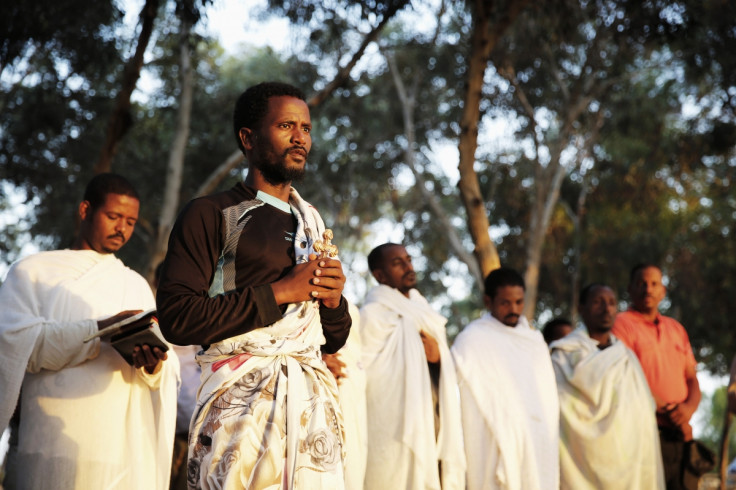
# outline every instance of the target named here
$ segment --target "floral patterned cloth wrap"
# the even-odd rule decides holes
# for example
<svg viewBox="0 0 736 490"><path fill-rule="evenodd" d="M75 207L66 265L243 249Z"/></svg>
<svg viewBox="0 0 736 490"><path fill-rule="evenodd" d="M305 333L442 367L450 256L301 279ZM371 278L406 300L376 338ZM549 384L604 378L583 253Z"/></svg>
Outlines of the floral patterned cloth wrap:
<svg viewBox="0 0 736 490"><path fill-rule="evenodd" d="M196 357L203 371L197 406L190 425L188 475L189 489L242 489L343 488L344 433L335 380L322 362L319 348L324 341L317 300L289 305L282 319L274 324L214 344ZM297 263L305 263L312 252L314 240L322 235L324 225L317 211L302 199L292 187L289 203L298 221L294 244L307 243L305 249L295 245Z"/></svg>

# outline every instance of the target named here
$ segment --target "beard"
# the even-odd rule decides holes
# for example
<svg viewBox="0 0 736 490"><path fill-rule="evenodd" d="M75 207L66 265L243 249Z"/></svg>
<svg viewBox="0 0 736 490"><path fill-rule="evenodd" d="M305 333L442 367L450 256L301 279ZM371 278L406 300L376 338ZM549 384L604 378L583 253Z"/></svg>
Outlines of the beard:
<svg viewBox="0 0 736 490"><path fill-rule="evenodd" d="M103 253L114 253L120 250L127 241L124 236L119 234L117 235L112 235L107 237L108 239L118 237L121 239L119 242L114 242L108 245L106 242L102 242L99 246Z"/></svg>
<svg viewBox="0 0 736 490"><path fill-rule="evenodd" d="M293 147L287 149L280 155L276 155L274 150L266 151L260 159L253 162L254 168L258 169L266 181L272 185L277 185L301 181L305 175L306 167L306 161L302 167L294 166L290 168L287 164L287 160L290 152L297 149Z"/></svg>
<svg viewBox="0 0 736 490"><path fill-rule="evenodd" d="M507 326L514 327L518 324L519 320L519 315L512 314L505 316L501 322Z"/></svg>

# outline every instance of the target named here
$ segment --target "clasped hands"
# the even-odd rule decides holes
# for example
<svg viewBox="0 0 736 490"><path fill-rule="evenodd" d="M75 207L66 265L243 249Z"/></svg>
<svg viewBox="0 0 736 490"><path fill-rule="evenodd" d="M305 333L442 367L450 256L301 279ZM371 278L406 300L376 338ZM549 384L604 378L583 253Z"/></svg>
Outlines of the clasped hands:
<svg viewBox="0 0 736 490"><path fill-rule="evenodd" d="M296 265L283 277L271 285L277 304L281 305L306 301L312 299L319 300L321 304L328 308L336 308L340 304L342 293L346 279L342 269L340 260L328 258L318 258L316 254L310 254L308 262Z"/></svg>
<svg viewBox="0 0 736 490"><path fill-rule="evenodd" d="M684 403L670 403L662 406L656 411L660 414L666 417L676 426L682 431L685 441L692 440L692 427L689 422L694 412L694 410L688 404L683 402Z"/></svg>
<svg viewBox="0 0 736 490"><path fill-rule="evenodd" d="M342 378L347 377L347 371L346 364L340 358L340 353L336 353L332 354L322 353L322 359L331 373L332 373L335 378L338 385L340 385Z"/></svg>

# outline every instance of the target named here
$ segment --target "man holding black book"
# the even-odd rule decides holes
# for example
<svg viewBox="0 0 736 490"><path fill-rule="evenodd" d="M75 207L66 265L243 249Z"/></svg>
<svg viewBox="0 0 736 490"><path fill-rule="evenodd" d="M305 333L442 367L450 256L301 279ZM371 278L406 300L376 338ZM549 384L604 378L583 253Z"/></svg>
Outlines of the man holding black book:
<svg viewBox="0 0 736 490"><path fill-rule="evenodd" d="M15 262L0 289L0 418L0 429L11 426L11 445L8 455L5 488L138 488L167 489L176 411L176 393L179 365L174 355L168 361L165 351L145 345L134 346L130 353L132 366L111 344L107 336L98 336L101 330L155 305L151 288L142 276L129 269L113 255L131 238L138 216L139 197L130 183L120 175L102 174L91 179L79 208L80 227L71 249L42 252Z"/></svg>
<svg viewBox="0 0 736 490"><path fill-rule="evenodd" d="M352 322L342 292L345 279L339 259L319 255L322 248L331 249L330 238L318 212L300 197L290 182L302 178L311 146L311 119L303 92L289 84L266 82L247 89L237 100L233 118L236 141L250 163L247 178L230 190L191 201L180 215L172 231L156 297L163 334L174 344L204 346L197 358L203 372L198 401L189 431L189 488L343 488L343 428L335 380L322 360L319 352L334 353L346 342Z"/></svg>

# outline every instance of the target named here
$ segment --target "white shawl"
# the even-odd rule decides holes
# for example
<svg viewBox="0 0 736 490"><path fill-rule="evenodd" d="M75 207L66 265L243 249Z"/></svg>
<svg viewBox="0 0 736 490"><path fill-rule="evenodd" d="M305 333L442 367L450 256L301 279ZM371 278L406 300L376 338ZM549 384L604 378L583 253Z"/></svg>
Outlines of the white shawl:
<svg viewBox="0 0 736 490"><path fill-rule="evenodd" d="M363 359L367 375L368 457L366 476L366 488L398 488L409 479L415 489L440 488L439 461L442 469L441 484L442 489L464 489L465 458L463 452L458 390L454 365L447 344L445 327L446 319L434 311L417 290L411 290L409 299L390 286L380 285L369 291L361 313L361 337L363 344ZM439 387L439 434L435 440L434 415L429 369L419 332L424 330L437 340L441 359Z"/></svg>
<svg viewBox="0 0 736 490"><path fill-rule="evenodd" d="M524 316L515 327L508 327L486 312L481 318L472 322L460 332L452 347L461 388L466 453L468 461L468 489L557 489L559 480L558 445L558 401L553 371L547 347L540 332L530 327Z"/></svg>
<svg viewBox="0 0 736 490"><path fill-rule="evenodd" d="M34 488L168 488L176 409L176 394L179 365L173 353L156 374L149 375L128 365L108 343L97 339L85 344L81 340L97 331L97 321L129 309L149 309L155 305L151 289L145 280L112 255L85 250L61 250L35 254L14 264L0 290L0 394L0 424L5 428L16 404L23 383L20 437L14 465L9 471L17 473L22 482Z"/></svg>
<svg viewBox="0 0 736 490"><path fill-rule="evenodd" d="M269 326L215 343L196 357L202 371L197 407L191 421L189 455L190 487L226 489L259 488L275 485L285 488L343 488L343 428L335 381L321 359L319 348L324 342L318 301L306 301L289 305L281 320ZM316 240L322 237L324 225L317 211L300 197L292 187L289 202L298 221L294 244L307 243L306 248L295 246L297 264L306 262Z"/></svg>
<svg viewBox="0 0 736 490"><path fill-rule="evenodd" d="M551 344L551 349L560 400L560 437L561 489L610 489L633 490L664 489L664 482L658 432L655 416L655 405L645 377L635 354L612 335L613 345L603 350L598 350L598 342L590 338L586 332L578 330Z"/></svg>
<svg viewBox="0 0 736 490"><path fill-rule="evenodd" d="M338 359L345 363L344 374L338 386L340 402L344 418L346 446L345 474L346 490L363 490L366 467L367 446L366 395L366 374L361 360L362 344L360 336L360 315L358 309L351 302L349 306L352 320L352 327L346 343L338 352Z"/></svg>

